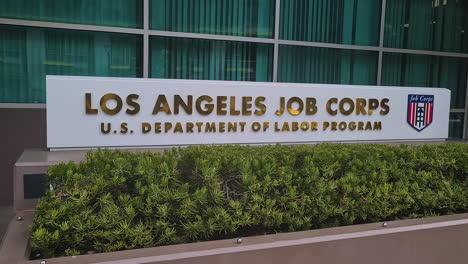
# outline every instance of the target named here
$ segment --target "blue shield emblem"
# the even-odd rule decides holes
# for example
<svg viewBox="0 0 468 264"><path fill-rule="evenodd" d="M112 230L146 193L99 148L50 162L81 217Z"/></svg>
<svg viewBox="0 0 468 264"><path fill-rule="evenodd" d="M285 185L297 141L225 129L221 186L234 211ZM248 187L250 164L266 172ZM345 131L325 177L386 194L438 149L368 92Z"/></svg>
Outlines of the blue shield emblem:
<svg viewBox="0 0 468 264"><path fill-rule="evenodd" d="M421 95L409 94L408 97L407 116L407 120L408 124L419 132L431 124L433 119L434 95Z"/></svg>

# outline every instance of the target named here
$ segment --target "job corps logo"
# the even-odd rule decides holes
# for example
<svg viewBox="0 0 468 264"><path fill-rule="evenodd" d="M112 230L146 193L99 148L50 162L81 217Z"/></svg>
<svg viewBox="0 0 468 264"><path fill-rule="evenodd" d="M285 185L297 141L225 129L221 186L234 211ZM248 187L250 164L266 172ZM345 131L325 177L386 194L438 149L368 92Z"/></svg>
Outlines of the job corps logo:
<svg viewBox="0 0 468 264"><path fill-rule="evenodd" d="M431 124L433 119L434 95L422 95L408 94L407 116L407 120L408 124L419 132Z"/></svg>

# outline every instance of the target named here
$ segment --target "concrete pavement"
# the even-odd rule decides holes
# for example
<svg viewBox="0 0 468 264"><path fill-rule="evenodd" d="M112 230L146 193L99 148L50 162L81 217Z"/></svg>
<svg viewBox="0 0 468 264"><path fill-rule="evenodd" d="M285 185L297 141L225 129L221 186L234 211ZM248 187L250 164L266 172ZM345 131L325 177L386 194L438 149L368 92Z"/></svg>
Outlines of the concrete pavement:
<svg viewBox="0 0 468 264"><path fill-rule="evenodd" d="M0 246L8 225L13 216L14 216L14 212L12 207L0 207Z"/></svg>

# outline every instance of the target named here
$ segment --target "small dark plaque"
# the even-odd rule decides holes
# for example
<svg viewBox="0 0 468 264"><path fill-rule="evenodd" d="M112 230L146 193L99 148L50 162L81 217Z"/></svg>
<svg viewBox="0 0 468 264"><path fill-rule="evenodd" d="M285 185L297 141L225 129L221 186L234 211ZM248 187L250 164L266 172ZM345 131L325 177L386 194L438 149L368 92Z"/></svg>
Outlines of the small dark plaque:
<svg viewBox="0 0 468 264"><path fill-rule="evenodd" d="M25 174L23 178L24 186L24 199L36 199L41 197L44 196L46 188L47 188L47 179L45 174Z"/></svg>

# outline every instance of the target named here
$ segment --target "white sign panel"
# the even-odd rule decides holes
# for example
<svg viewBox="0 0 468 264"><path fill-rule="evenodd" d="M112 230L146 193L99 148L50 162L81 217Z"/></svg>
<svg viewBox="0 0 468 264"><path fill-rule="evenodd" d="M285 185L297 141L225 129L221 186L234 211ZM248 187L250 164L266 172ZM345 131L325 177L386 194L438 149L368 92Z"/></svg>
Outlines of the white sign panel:
<svg viewBox="0 0 468 264"><path fill-rule="evenodd" d="M450 101L450 91L446 89L432 88L388 87L318 84L303 84L183 80L85 77L47 76L47 140L49 148L125 147L239 143L249 144L258 143L288 143L338 141L402 140L447 139Z"/></svg>

